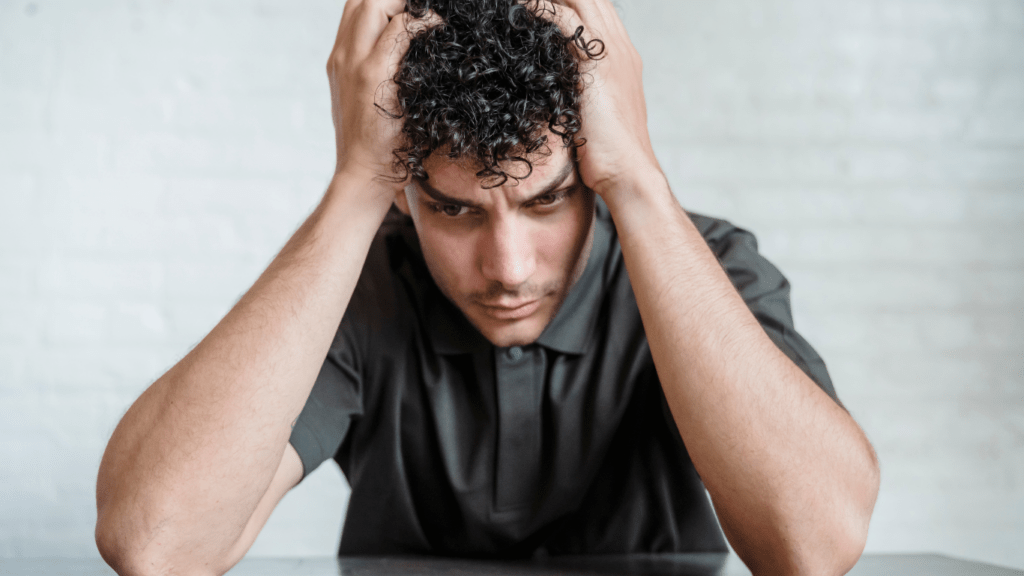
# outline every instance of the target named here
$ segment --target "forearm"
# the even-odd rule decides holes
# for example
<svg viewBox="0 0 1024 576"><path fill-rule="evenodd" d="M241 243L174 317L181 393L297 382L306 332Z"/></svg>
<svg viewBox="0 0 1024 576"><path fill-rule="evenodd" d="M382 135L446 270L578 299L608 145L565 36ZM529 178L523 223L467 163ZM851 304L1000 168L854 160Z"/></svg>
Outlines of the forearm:
<svg viewBox="0 0 1024 576"><path fill-rule="evenodd" d="M688 216L673 198L662 175L657 175L605 196L616 223L625 260L658 373L672 413L693 462L708 489L730 542L756 573L786 574L841 569L860 553L877 490L877 466L872 449L853 419L776 347L753 316Z"/></svg>
<svg viewBox="0 0 1024 576"><path fill-rule="evenodd" d="M389 204L384 195L373 202L353 183L336 178L320 205L295 234L252 287L212 331L189 354L151 386L131 407L113 434L101 464L97 487L98 517L97 535L115 539L119 552L149 556L154 550L199 564L213 562L233 546L277 470L294 421L304 405L352 293L375 232Z"/></svg>

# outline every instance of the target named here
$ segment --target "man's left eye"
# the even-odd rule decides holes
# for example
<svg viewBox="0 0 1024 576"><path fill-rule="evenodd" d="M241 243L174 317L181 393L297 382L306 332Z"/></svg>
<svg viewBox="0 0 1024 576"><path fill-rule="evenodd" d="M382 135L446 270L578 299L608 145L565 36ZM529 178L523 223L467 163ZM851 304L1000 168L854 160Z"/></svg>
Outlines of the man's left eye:
<svg viewBox="0 0 1024 576"><path fill-rule="evenodd" d="M544 206L554 204L560 200L565 196L565 192L554 192L535 198L532 203L532 204L540 206Z"/></svg>

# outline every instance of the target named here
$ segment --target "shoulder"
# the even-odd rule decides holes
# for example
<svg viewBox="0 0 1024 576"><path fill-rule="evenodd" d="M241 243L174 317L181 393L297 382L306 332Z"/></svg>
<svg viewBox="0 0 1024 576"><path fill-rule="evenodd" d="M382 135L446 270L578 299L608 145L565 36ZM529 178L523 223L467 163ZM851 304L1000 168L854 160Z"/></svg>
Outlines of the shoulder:
<svg viewBox="0 0 1024 576"><path fill-rule="evenodd" d="M701 234L711 249L720 259L730 253L730 249L746 249L756 251L758 247L755 235L750 231L740 227L727 220L694 212L686 211L691 221Z"/></svg>
<svg viewBox="0 0 1024 576"><path fill-rule="evenodd" d="M415 232L411 223L404 220L401 214L394 210L385 219L372 242L358 280L340 325L336 345L343 339L348 346L358 346L364 353L374 348L371 343L384 339L393 341L411 328L416 308L414 303L413 284L422 280L416 253Z"/></svg>

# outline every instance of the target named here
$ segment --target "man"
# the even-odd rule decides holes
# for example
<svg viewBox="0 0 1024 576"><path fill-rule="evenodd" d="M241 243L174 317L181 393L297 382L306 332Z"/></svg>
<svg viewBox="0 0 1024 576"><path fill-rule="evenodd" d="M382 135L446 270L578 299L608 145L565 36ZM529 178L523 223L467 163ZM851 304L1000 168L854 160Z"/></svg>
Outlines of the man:
<svg viewBox="0 0 1024 576"><path fill-rule="evenodd" d="M706 486L725 535L755 574L829 574L846 572L861 554L879 483L874 452L856 424L835 399L823 362L792 329L786 280L758 254L752 236L719 220L688 214L677 203L654 156L647 131L639 58L609 0L566 0L558 5L491 0L415 3L409 13L404 0L348 0L328 67L338 148L337 171L321 203L246 295L194 350L144 392L117 426L99 473L97 542L104 557L122 574L225 572L244 555L280 498L325 458L337 458L353 487L340 553L428 553L499 557L569 553L722 550L724 545L701 486Z"/></svg>

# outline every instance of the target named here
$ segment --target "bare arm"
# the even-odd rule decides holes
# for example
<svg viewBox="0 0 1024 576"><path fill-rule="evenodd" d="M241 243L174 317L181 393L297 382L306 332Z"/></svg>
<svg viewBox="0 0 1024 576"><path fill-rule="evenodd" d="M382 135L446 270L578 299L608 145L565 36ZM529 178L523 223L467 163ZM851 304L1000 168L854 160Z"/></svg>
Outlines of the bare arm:
<svg viewBox="0 0 1024 576"><path fill-rule="evenodd" d="M618 230L624 258L656 366L671 412L694 464L709 492L728 539L755 575L835 574L848 572L862 552L878 488L878 466L873 450L855 421L777 348L759 325L700 234L675 199L655 158L647 132L640 59L609 0L564 0L569 9L559 9L563 25L572 30L581 23L606 44L606 55L591 67L595 80L587 90L583 114L585 144L580 154L580 173L586 183L605 199Z"/></svg>
<svg viewBox="0 0 1024 576"><path fill-rule="evenodd" d="M741 298L696 228L674 199L664 180L650 179L633 184L628 203L609 207L616 221L625 260L659 377L676 423L695 466L708 489L722 525L734 548L755 574L841 574L851 569L863 550L878 488L878 468L873 450L855 421L772 342Z"/></svg>
<svg viewBox="0 0 1024 576"><path fill-rule="evenodd" d="M301 464L288 442L291 426L303 408L351 296L374 235L402 184L379 178L390 174L390 153L401 125L373 108L374 92L404 53L406 18L401 13L403 0L349 0L328 67L331 83L338 151L336 174L321 202L252 287L210 333L187 356L150 386L128 410L109 442L100 467L97 488L98 517L96 535L101 554L122 574L222 574L243 556L280 497L301 478Z"/></svg>

